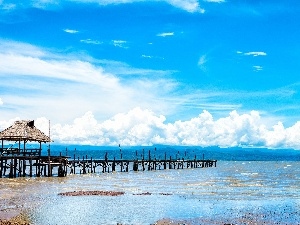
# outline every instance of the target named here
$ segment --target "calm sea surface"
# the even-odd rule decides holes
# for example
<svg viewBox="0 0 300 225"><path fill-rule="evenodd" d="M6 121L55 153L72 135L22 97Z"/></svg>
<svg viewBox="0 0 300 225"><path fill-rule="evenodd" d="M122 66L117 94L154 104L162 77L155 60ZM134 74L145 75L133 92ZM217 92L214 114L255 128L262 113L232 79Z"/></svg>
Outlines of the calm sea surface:
<svg viewBox="0 0 300 225"><path fill-rule="evenodd" d="M33 178L1 179L0 194L2 201L1 206L13 207L17 204L21 207L30 209L30 216L35 224L63 225L72 224L151 224L163 218L169 218L173 220L182 221L187 224L222 224L226 223L241 224L300 224L300 162L291 160L277 161L236 161L218 160L217 167L179 170L170 170L106 173L79 175L69 175L64 178ZM80 190L122 191L126 193L121 196L62 196L57 193ZM136 195L148 192L152 195Z"/></svg>

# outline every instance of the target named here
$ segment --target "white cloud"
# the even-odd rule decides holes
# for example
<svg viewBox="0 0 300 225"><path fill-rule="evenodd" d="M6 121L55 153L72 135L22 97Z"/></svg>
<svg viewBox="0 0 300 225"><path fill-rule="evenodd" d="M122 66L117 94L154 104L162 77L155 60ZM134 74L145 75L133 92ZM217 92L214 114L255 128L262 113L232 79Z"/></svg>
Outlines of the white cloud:
<svg viewBox="0 0 300 225"><path fill-rule="evenodd" d="M142 57L145 58L149 58L150 59L154 57L147 55L145 55L143 54Z"/></svg>
<svg viewBox="0 0 300 225"><path fill-rule="evenodd" d="M60 0L32 0L32 3L33 7L43 9L49 8L47 7L53 8L53 6L58 6L60 4Z"/></svg>
<svg viewBox="0 0 300 225"><path fill-rule="evenodd" d="M96 3L101 5L120 4L132 3L145 2L150 2L148 1L157 2L165 2L175 7L186 11L192 13L203 13L206 11L205 10L201 8L198 0L71 0L71 1L83 3Z"/></svg>
<svg viewBox="0 0 300 225"><path fill-rule="evenodd" d="M14 10L16 8L16 4L11 3L3 4L0 3L0 9L9 11L10 10Z"/></svg>
<svg viewBox="0 0 300 225"><path fill-rule="evenodd" d="M216 119L206 110L194 118L184 121L179 120L172 123L166 123L166 116L156 114L149 110L144 110L140 108L135 108L126 113L120 113L107 120L100 122L96 120L92 112L87 112L81 117L74 120L72 124L52 124L51 129L52 138L58 143L64 143L102 145L108 145L117 146L119 143L124 146L165 144L172 145L213 146L229 147L238 146L266 147L273 148L291 148L300 149L300 121L286 129L280 121L278 123L269 128L264 124L259 112L253 111L243 114L239 114L235 111L230 112L228 116ZM36 127L43 129L46 134L48 129L48 120L42 118L37 120Z"/></svg>
<svg viewBox="0 0 300 225"><path fill-rule="evenodd" d="M156 35L162 37L173 36L174 34L174 32L163 32L165 33L160 33Z"/></svg>
<svg viewBox="0 0 300 225"><path fill-rule="evenodd" d="M0 106L3 105L3 102L1 98L0 99Z"/></svg>
<svg viewBox="0 0 300 225"><path fill-rule="evenodd" d="M14 117L22 115L23 118L42 117L48 117L55 121L65 122L80 115L89 110L94 112L98 118L106 118L122 110L126 110L138 106L150 108L159 112L166 112L171 111L176 107L172 103L173 98L171 94L176 89L178 84L174 80L162 78L171 71L159 71L135 68L117 62L113 63L107 62L102 64L100 60L93 59L87 60L89 57L61 54L44 50L28 44L4 41L0 41L0 78L2 81L0 84L0 89L6 91L1 93L1 98L5 100L5 107L1 112L1 119ZM131 79L123 79L124 74ZM144 76L151 73L151 76ZM107 72L107 67L111 72Z"/></svg>
<svg viewBox="0 0 300 225"><path fill-rule="evenodd" d="M199 2L196 0L166 0L166 2L167 2L175 7L179 8L191 13L196 13L196 12L200 13L204 13L205 11L205 10L201 8Z"/></svg>
<svg viewBox="0 0 300 225"><path fill-rule="evenodd" d="M15 120L16 121L21 119L19 117L15 117L15 118L7 120L0 120L0 131L4 130L5 129L14 124Z"/></svg>
<svg viewBox="0 0 300 225"><path fill-rule="evenodd" d="M198 63L199 67L200 66L204 65L207 61L206 59L206 55L204 55L200 57Z"/></svg>
<svg viewBox="0 0 300 225"><path fill-rule="evenodd" d="M205 2L218 3L223 3L227 1L223 0L204 0Z"/></svg>
<svg viewBox="0 0 300 225"><path fill-rule="evenodd" d="M74 2L84 4L88 4L93 3L105 6L108 5L126 4L152 1L153 2L164 2L175 7L188 12L191 13L203 13L206 11L202 8L201 8L198 0L66 0L70 2ZM59 0L34 0L26 2L19 4L2 4L2 9L11 10L17 8L21 8L32 7L44 9L54 9L58 8L63 7L63 2L65 1ZM217 0L213 0L211 1L215 1Z"/></svg>
<svg viewBox="0 0 300 225"><path fill-rule="evenodd" d="M164 57L156 56L146 55L145 54L141 55L142 58L155 59L164 60ZM173 72L175 72L174 70Z"/></svg>
<svg viewBox="0 0 300 225"><path fill-rule="evenodd" d="M71 34L75 34L79 32L79 31L71 29L64 29L64 31Z"/></svg>
<svg viewBox="0 0 300 225"><path fill-rule="evenodd" d="M253 93L229 91L220 91L211 89L203 90L192 90L174 80L165 78L170 76L175 71L159 71L147 69L134 68L121 62L94 59L89 56L60 54L23 43L0 40L0 81L1 99L6 99L0 112L1 121L21 116L24 119L43 118L49 118L53 126L57 125L57 130L53 129L57 142L81 142L107 145L121 141L127 144L149 144L154 143L177 144L192 144L207 145L213 144L226 145L234 145L234 143L266 143L271 146L272 141L258 142L249 134L238 139L234 136L227 136L223 133L230 128L221 128L221 124L232 124L233 116L242 120L246 118L256 118L254 114L237 115L237 113L233 113L227 118L223 114L234 109L242 108L240 99L273 98L288 97L295 93L289 90L272 90ZM209 109L211 113L218 114L223 120L213 120L211 114L206 111L199 118L187 119L191 111L196 112ZM78 124L83 120L92 128L89 132L86 127L79 127L81 132L77 131L76 135L77 139L73 139L71 128L76 131ZM203 123L202 117L215 126L210 126L194 129L193 122ZM200 136L205 134L203 129L209 130L211 139L199 140ZM177 121L173 123L166 123L167 116L174 120L185 119L187 121ZM267 137L268 132L258 134L254 128L254 135ZM220 136L226 136L224 140L214 135L223 129ZM200 60L200 65L205 65L206 57ZM72 123L73 118L78 118L76 123ZM290 137L291 146L295 139ZM196 134L189 133L190 127L192 131ZM119 115L118 112L128 112ZM119 123L123 125L118 129ZM140 118L137 122L136 115ZM114 124L111 128L108 124ZM184 128L181 133L180 128ZM198 133L199 137L194 136Z"/></svg>
<svg viewBox="0 0 300 225"><path fill-rule="evenodd" d="M129 48L125 45L127 42L128 41L121 40L112 40L112 44L116 47L125 48Z"/></svg>
<svg viewBox="0 0 300 225"><path fill-rule="evenodd" d="M263 67L261 66L253 66L254 70L255 71L259 71L263 70Z"/></svg>
<svg viewBox="0 0 300 225"><path fill-rule="evenodd" d="M254 57L259 56L264 56L268 55L264 52L248 52L243 54L248 56L252 55L250 56L256 56Z"/></svg>
<svg viewBox="0 0 300 225"><path fill-rule="evenodd" d="M206 67L205 64L207 63L207 59L206 55L202 55L199 59L198 61L198 65L201 69L201 70L205 72L206 71Z"/></svg>
<svg viewBox="0 0 300 225"><path fill-rule="evenodd" d="M80 42L88 44L92 44L97 45L103 44L103 42L97 40L87 39L82 39L84 40L80 40Z"/></svg>

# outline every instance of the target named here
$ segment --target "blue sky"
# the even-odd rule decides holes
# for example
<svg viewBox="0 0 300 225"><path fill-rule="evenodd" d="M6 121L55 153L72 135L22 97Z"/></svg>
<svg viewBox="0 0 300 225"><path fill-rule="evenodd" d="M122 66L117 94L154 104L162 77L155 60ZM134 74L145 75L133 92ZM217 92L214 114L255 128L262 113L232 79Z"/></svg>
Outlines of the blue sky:
<svg viewBox="0 0 300 225"><path fill-rule="evenodd" d="M93 144L115 144L123 140L127 145L144 144L173 144L234 146L239 145L298 148L300 144L288 129L297 130L300 116L299 100L300 4L296 1L279 1L181 0L155 0L151 1L135 0L71 0L67 1L55 0L15 1L0 0L0 123L3 128L17 118L22 119L51 120L57 135L57 139L62 142L83 142ZM217 135L208 142L199 137L189 140L180 136L180 130L171 134L179 139L173 142L168 135L170 125L175 128L179 122L193 124L186 133L207 129L215 134L222 129L224 133L220 136L232 140L225 135L234 133L233 141L225 142ZM74 128L80 123L97 124L89 136L82 136L84 126L77 127L78 133L61 140L62 130L69 128ZM216 126L227 120L234 121L234 115L241 119L242 129L238 125L232 128L221 128ZM274 133L277 125L282 128L278 135L285 139L277 141L267 139L271 134L264 136L260 129ZM213 126L209 128L201 123L195 126L194 121L209 113ZM100 142L95 136L105 136L107 130L114 130L116 135ZM128 134L133 129L141 130L142 134L133 134L132 139L120 138L124 133ZM150 115L136 120L130 117L135 113ZM160 126L155 122L149 124L150 118L160 121ZM123 121L127 121L126 129L119 124ZM113 127L106 127L113 120ZM119 121L120 115L127 117ZM96 141L90 143L93 137Z"/></svg>

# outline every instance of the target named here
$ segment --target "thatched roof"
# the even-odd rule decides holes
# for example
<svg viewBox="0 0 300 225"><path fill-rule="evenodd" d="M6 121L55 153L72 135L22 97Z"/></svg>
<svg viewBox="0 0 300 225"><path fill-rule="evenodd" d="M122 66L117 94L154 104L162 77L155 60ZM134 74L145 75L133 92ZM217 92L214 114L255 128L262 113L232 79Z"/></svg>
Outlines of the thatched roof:
<svg viewBox="0 0 300 225"><path fill-rule="evenodd" d="M0 140L13 141L26 141L45 142L51 142L50 137L47 136L41 131L34 126L34 121L26 120L22 120L20 121L15 121L13 125L0 132Z"/></svg>

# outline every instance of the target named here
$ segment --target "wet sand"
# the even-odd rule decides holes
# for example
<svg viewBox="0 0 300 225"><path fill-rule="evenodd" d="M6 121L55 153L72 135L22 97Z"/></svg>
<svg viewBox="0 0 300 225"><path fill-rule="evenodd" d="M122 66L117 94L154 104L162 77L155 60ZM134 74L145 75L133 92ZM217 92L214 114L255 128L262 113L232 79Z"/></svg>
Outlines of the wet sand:
<svg viewBox="0 0 300 225"><path fill-rule="evenodd" d="M11 209L13 210L4 210L0 211L0 225L30 225L30 220L26 214L27 213L22 212L19 210Z"/></svg>

